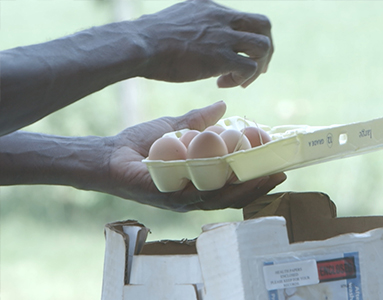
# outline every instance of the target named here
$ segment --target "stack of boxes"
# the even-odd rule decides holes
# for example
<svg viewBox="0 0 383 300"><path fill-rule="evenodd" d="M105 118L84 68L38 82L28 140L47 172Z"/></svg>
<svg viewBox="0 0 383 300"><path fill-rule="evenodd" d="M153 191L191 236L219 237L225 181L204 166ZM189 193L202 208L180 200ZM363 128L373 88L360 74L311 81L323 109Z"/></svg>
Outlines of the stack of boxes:
<svg viewBox="0 0 383 300"><path fill-rule="evenodd" d="M108 224L105 229L106 241L103 290L102 300L146 300L150 299L163 300L167 299L200 300L255 300L288 299L293 300L332 299L341 300L372 299L376 300L383 299L383 217L367 217L337 218L335 205L326 194L319 193L280 193L266 196L244 208L244 221L206 225L197 239L189 241L165 241L145 243L148 230L145 226L134 221L119 222Z"/></svg>

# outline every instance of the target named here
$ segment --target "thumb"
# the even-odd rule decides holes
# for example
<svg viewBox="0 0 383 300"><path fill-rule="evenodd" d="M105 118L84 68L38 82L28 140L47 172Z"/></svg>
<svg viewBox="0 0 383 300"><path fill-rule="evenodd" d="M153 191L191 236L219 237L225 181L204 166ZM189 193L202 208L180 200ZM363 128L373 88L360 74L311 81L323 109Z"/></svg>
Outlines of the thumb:
<svg viewBox="0 0 383 300"><path fill-rule="evenodd" d="M208 126L216 124L223 116L226 110L226 105L224 101L220 101L213 104L203 108L193 110L189 112L182 116L178 117L177 124L178 130L185 128L193 129L197 130L202 131Z"/></svg>

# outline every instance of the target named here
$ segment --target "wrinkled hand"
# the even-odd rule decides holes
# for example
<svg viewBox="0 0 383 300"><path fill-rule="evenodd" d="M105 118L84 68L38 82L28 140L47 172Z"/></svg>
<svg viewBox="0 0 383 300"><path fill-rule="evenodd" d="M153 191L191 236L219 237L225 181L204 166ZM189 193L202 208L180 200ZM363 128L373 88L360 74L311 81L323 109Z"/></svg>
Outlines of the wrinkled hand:
<svg viewBox="0 0 383 300"><path fill-rule="evenodd" d="M223 115L226 109L225 102L218 102L210 106L191 111L181 117L165 117L128 128L113 138L114 149L110 156L109 175L114 184L107 192L121 197L157 207L183 212L193 210L208 210L228 208L241 208L263 195L285 180L285 174L281 173L252 180L239 184L233 184L227 183L223 188L212 191L198 191L191 182L181 191L166 193L160 192L155 186L145 164L141 162L148 154L151 144L165 133L186 128L201 130L216 123Z"/></svg>
<svg viewBox="0 0 383 300"><path fill-rule="evenodd" d="M183 82L219 76L217 83L219 87L232 87L240 85L245 88L256 79L261 73L266 72L273 52L273 45L271 35L271 26L269 20L263 15L239 12L217 4L209 0L189 0L170 7L153 15L145 15L135 21L148 45L150 61L146 66L142 76L151 79L175 82Z"/></svg>

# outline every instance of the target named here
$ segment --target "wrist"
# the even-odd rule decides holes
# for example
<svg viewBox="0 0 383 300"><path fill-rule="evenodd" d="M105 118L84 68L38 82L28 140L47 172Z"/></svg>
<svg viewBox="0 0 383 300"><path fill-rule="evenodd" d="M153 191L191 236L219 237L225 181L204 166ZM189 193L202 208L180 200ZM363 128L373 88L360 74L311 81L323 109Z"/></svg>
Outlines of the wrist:
<svg viewBox="0 0 383 300"><path fill-rule="evenodd" d="M52 184L64 184L79 189L84 190L103 191L110 187L109 166L110 156L113 149L113 142L111 138L107 137L88 136L86 137L64 138L70 140L64 142L61 146L66 154L62 160L57 159L57 163L52 169L56 173L51 176L59 181ZM58 175L57 171L62 174Z"/></svg>

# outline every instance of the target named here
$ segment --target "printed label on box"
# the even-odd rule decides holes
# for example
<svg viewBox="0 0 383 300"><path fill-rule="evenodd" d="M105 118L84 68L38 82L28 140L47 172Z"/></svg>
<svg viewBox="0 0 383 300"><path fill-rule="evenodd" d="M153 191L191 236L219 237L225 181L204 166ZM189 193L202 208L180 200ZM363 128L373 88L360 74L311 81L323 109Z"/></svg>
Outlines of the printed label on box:
<svg viewBox="0 0 383 300"><path fill-rule="evenodd" d="M359 267L359 256L358 252L353 252L336 255L323 255L308 259L303 259L299 261L287 262L280 262L268 261L264 263L264 272L266 288L268 288L269 300L310 300L315 299L338 300L363 300L361 281ZM285 278L293 278L294 285L281 285ZM300 275L305 276L305 280L300 280ZM287 275L284 279L276 275ZM311 277L311 283L307 277ZM315 268L316 276L313 274ZM316 278L316 282L312 279Z"/></svg>
<svg viewBox="0 0 383 300"><path fill-rule="evenodd" d="M320 282L323 282L336 280L356 278L356 273L355 260L352 256L350 257L346 257L339 259L326 260L322 261L318 261L317 264L318 274Z"/></svg>
<svg viewBox="0 0 383 300"><path fill-rule="evenodd" d="M274 290L286 288L290 287L294 287L310 285L319 283L319 278L317 268L317 264L316 260L312 259L310 260L305 260L289 263L266 265L263 268L266 285L267 290Z"/></svg>

